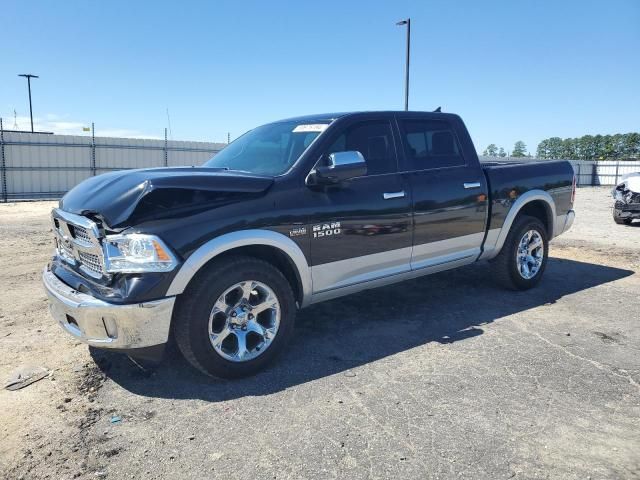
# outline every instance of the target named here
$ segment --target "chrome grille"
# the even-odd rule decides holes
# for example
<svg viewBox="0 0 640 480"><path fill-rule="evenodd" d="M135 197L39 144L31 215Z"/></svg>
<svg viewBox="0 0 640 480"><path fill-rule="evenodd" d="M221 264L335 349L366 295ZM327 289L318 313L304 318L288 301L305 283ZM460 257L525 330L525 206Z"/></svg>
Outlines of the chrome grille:
<svg viewBox="0 0 640 480"><path fill-rule="evenodd" d="M52 213L54 231L59 255L63 260L72 265L78 265L82 271L93 277L100 277L104 275L104 265L100 233L96 223L85 217L64 212L55 208Z"/></svg>
<svg viewBox="0 0 640 480"><path fill-rule="evenodd" d="M76 226L68 225L71 227L70 230L75 239L86 243L91 244L91 239L88 232L86 228L80 226Z"/></svg>
<svg viewBox="0 0 640 480"><path fill-rule="evenodd" d="M101 260L99 256L94 254L83 252L79 252L79 257L81 264L90 270L96 273L103 274L102 264Z"/></svg>
<svg viewBox="0 0 640 480"><path fill-rule="evenodd" d="M61 252L68 260L75 261L73 249L64 243L59 241L58 240L58 245Z"/></svg>

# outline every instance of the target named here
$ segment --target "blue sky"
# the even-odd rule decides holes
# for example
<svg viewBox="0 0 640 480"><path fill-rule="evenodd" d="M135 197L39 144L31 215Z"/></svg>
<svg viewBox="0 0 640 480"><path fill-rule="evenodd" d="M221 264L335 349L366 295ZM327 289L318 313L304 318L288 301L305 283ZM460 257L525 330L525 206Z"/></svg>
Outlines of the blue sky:
<svg viewBox="0 0 640 480"><path fill-rule="evenodd" d="M18 2L2 1L2 49L0 57L0 113L8 128L14 127L13 110L17 110L19 127L28 128L28 105L25 80L15 75L30 72L42 77L33 81L34 114L40 127L60 133L81 134L82 126L95 122L97 135L163 136L169 109L173 139L222 141L230 131L232 138L261 123L306 113L403 108L405 30L394 23L408 16L412 18L411 110L431 110L440 105L446 111L459 113L465 120L479 151L491 142L510 150L516 140L524 140L532 153L543 137L640 131L640 0L488 1L289 1L134 2L42 1Z"/></svg>

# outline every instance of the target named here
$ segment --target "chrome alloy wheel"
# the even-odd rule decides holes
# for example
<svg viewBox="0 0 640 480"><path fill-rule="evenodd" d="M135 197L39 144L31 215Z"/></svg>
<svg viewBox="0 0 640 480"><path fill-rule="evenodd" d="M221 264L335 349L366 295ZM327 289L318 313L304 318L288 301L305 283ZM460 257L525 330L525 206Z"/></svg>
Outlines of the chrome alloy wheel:
<svg viewBox="0 0 640 480"><path fill-rule="evenodd" d="M217 353L225 359L234 362L243 362L254 359L263 353L272 343L277 333L279 327L281 314L279 301L273 290L264 283L256 281L245 281L236 284L226 290L216 301L209 317L209 335L211 343Z"/></svg>
<svg viewBox="0 0 640 480"><path fill-rule="evenodd" d="M541 234L535 230L529 230L524 234L519 243L517 251L517 265L519 273L524 279L529 280L536 276L542 265L544 257L544 243Z"/></svg>

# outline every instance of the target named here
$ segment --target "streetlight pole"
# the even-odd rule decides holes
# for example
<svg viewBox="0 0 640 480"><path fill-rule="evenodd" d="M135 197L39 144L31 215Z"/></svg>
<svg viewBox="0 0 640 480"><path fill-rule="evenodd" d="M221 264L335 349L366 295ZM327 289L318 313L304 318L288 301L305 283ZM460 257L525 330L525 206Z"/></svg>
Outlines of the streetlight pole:
<svg viewBox="0 0 640 480"><path fill-rule="evenodd" d="M406 25L407 27L406 31L407 35L406 46L406 53L405 76L405 111L408 111L409 91L409 83L410 61L410 48L411 26L411 18L406 19L398 22L395 24L399 26Z"/></svg>
<svg viewBox="0 0 640 480"><path fill-rule="evenodd" d="M24 77L27 78L28 84L29 101L30 111L31 126L31 130L32 134L34 132L33 119L32 106L31 89L30 82L31 78L39 78L39 76L31 74L19 74L18 76Z"/></svg>

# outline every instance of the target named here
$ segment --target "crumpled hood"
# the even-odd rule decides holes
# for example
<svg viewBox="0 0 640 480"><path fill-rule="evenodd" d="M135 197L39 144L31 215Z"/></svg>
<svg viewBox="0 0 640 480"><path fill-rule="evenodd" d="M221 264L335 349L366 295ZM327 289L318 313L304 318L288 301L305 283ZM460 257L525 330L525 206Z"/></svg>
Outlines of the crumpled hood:
<svg viewBox="0 0 640 480"><path fill-rule="evenodd" d="M100 218L110 227L118 227L129 221L147 218L161 218L211 208L249 196L253 197L262 194L273 184L273 178L244 172L228 171L211 168L180 167L178 168L161 168L119 171L92 177L82 182L67 193L60 201L60 208L64 211L81 215L92 214Z"/></svg>
<svg viewBox="0 0 640 480"><path fill-rule="evenodd" d="M640 172L633 172L635 173L626 174L621 177L621 180L618 185L624 185L625 188L635 193L640 193Z"/></svg>

